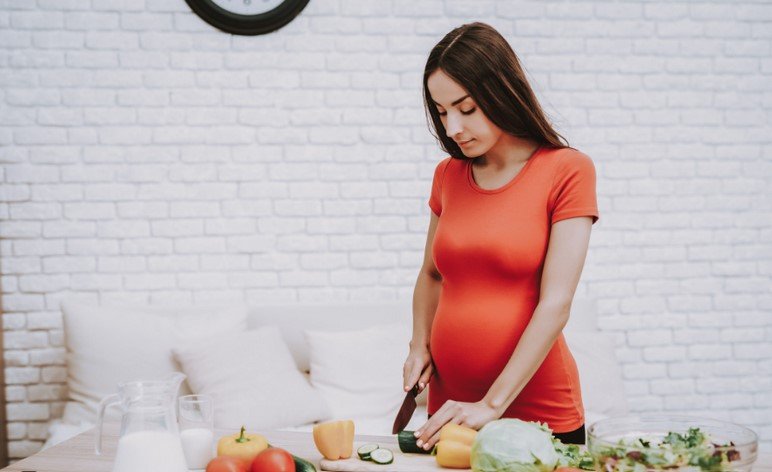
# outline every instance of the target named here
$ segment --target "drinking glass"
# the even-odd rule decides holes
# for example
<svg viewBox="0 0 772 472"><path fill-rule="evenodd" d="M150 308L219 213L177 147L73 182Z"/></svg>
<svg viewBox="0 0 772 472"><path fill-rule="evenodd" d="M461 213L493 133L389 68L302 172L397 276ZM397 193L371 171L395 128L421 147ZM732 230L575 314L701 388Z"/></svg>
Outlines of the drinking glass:
<svg viewBox="0 0 772 472"><path fill-rule="evenodd" d="M188 469L205 469L208 463L214 456L214 402L212 397L208 395L188 395L180 397L178 401L179 411L178 417L180 429L180 438Z"/></svg>

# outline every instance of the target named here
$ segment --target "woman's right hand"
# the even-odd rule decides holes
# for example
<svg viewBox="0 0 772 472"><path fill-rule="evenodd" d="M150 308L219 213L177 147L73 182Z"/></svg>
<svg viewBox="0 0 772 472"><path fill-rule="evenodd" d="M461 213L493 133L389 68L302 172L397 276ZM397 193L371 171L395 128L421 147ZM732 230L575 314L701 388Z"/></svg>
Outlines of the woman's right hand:
<svg viewBox="0 0 772 472"><path fill-rule="evenodd" d="M428 385L434 369L430 352L428 348L425 346L413 347L411 345L410 351L403 367L403 375L404 389L407 393L417 382L419 394Z"/></svg>

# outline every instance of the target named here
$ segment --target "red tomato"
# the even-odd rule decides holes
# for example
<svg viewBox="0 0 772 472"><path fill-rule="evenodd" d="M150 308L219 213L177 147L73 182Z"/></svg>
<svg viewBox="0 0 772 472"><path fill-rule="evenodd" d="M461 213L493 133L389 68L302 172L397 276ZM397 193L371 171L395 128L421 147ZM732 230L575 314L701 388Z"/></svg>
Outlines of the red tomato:
<svg viewBox="0 0 772 472"><path fill-rule="evenodd" d="M249 472L247 463L241 459L227 456L220 456L211 460L208 464L205 472Z"/></svg>
<svg viewBox="0 0 772 472"><path fill-rule="evenodd" d="M291 454L285 450L274 447L269 447L256 456L251 465L250 472L295 472L295 466L293 458Z"/></svg>

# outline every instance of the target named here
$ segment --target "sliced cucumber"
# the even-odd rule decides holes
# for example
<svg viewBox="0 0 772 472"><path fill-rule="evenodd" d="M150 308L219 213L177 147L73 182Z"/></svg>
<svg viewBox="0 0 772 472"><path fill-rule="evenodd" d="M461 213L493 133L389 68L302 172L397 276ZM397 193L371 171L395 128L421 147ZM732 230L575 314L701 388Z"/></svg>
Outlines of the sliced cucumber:
<svg viewBox="0 0 772 472"><path fill-rule="evenodd" d="M426 454L430 454L431 452L418 447L416 443L417 439L414 435L414 431L405 430L398 433L398 442L400 450L404 453Z"/></svg>
<svg viewBox="0 0 772 472"><path fill-rule="evenodd" d="M370 455L371 460L378 464L389 464L393 462L394 457L392 452L388 449L383 449L379 448L372 451Z"/></svg>
<svg viewBox="0 0 772 472"><path fill-rule="evenodd" d="M376 444L372 443L369 443L362 446L357 449L357 453L360 459L368 461L371 460L371 453L380 447Z"/></svg>

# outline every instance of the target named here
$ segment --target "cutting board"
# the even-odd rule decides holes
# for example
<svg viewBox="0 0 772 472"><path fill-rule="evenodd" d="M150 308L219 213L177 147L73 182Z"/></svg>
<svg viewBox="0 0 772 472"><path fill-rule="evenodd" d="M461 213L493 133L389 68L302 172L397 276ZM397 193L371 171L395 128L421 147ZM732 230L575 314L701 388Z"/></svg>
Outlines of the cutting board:
<svg viewBox="0 0 772 472"><path fill-rule="evenodd" d="M394 463L383 465L367 461L360 460L356 454L357 448L366 443L361 442L354 444L354 455L350 459L333 461L325 459L321 459L319 463L321 470L335 472L416 472L443 471L448 472L457 471L461 472L466 471L470 471L472 469L446 469L437 465L435 456L427 454L403 454L396 445L388 444L379 444L381 448L387 448L391 450L394 455Z"/></svg>

